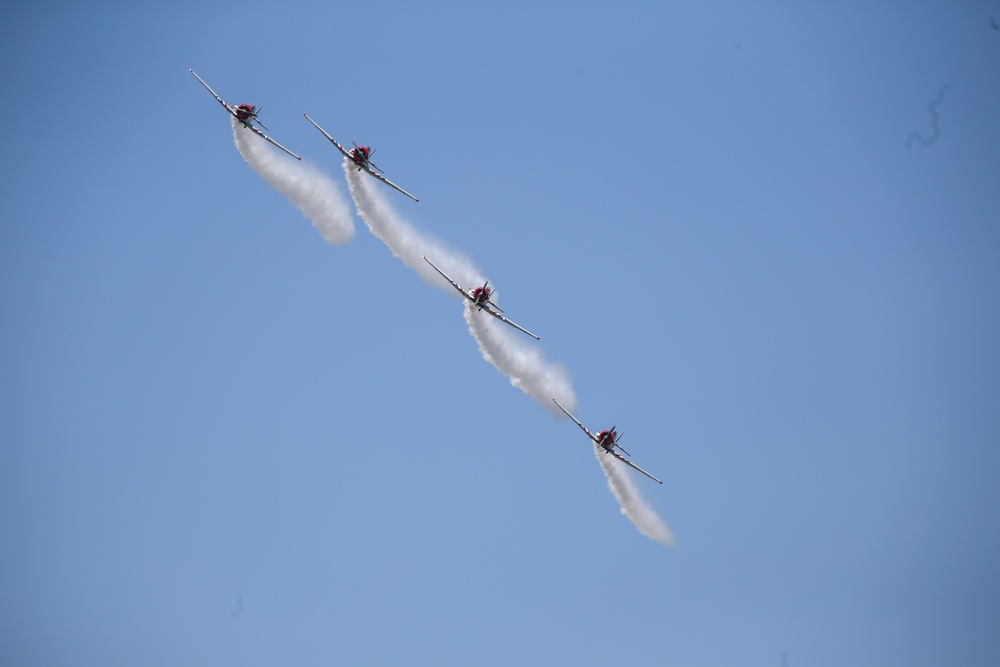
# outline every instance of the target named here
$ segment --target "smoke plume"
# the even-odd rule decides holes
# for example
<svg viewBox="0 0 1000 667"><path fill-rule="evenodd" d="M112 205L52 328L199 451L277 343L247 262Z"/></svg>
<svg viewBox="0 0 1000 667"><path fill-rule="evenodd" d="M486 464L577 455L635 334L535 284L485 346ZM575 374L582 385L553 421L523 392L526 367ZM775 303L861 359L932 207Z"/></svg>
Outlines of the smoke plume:
<svg viewBox="0 0 1000 667"><path fill-rule="evenodd" d="M529 339L521 340L523 335L491 317L466 301L464 316L470 331L477 342L482 356L508 378L513 386L521 390L555 415L562 417L562 412L552 403L551 398L555 398L571 411L576 410L576 397L565 368L561 364L547 363Z"/></svg>
<svg viewBox="0 0 1000 667"><path fill-rule="evenodd" d="M232 120L235 144L246 162L272 187L283 195L307 217L329 245L347 245L354 237L356 232L350 207L335 181L326 174L308 164L295 161L273 148L234 118Z"/></svg>
<svg viewBox="0 0 1000 667"><path fill-rule="evenodd" d="M647 505L633 485L626 467L621 464L595 444L594 446L595 454L607 478L609 487L620 504L622 514L626 516L641 533L654 540L671 547L674 541L671 530L652 508Z"/></svg>
<svg viewBox="0 0 1000 667"><path fill-rule="evenodd" d="M384 243L392 253L430 285L446 291L460 298L456 291L429 265L422 258L426 255L440 266L445 267L449 274L461 284L481 284L484 280L481 273L468 258L429 236L420 233L397 214L381 195L373 189L378 185L368 175L364 174L345 158L343 165L351 195L358 211L372 233Z"/></svg>

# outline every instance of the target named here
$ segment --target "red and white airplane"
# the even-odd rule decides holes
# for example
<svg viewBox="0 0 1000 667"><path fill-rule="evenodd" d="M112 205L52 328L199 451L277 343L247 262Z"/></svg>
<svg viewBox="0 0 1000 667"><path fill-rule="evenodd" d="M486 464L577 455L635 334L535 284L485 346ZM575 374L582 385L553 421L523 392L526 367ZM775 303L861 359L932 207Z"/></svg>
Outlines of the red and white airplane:
<svg viewBox="0 0 1000 667"><path fill-rule="evenodd" d="M483 286L468 290L464 289L425 256L422 258L447 280L467 299L473 303L479 310L483 310L493 316L513 327L531 336L537 340L541 340L538 336L510 320L500 313L504 312L489 299L495 292L488 287L488 280Z"/></svg>
<svg viewBox="0 0 1000 667"><path fill-rule="evenodd" d="M382 170L378 166L371 162L371 155L376 151L368 146L359 146L355 143L353 149L347 150L306 114L304 114L305 118L323 134L344 156L352 161L360 170L364 170L371 175L381 181L417 202L420 200L390 181L381 174Z"/></svg>
<svg viewBox="0 0 1000 667"><path fill-rule="evenodd" d="M608 430L602 431L596 435L591 432L578 420L553 398L553 402L571 419L598 445L607 453L613 456L627 465L657 482L663 485L662 481L641 468L615 451L615 448L619 449L628 456L631 456L619 443L621 435L616 432L615 426Z"/></svg>
<svg viewBox="0 0 1000 667"><path fill-rule="evenodd" d="M269 129L257 118L260 111L256 106L248 104L229 105L210 88L207 83L203 80L192 69L188 69L216 99L221 104L226 108L228 112L246 127L270 143L296 159L301 160L301 158L262 132L251 123L255 121L265 129Z"/></svg>

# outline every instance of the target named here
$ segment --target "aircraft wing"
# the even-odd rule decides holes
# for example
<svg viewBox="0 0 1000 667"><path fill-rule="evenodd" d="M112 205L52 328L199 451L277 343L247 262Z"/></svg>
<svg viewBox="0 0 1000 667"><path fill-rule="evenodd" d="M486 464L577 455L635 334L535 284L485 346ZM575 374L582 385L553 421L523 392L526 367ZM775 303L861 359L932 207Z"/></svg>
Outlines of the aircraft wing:
<svg viewBox="0 0 1000 667"><path fill-rule="evenodd" d="M207 83L196 74L193 69L189 69L189 72L193 74L198 80L215 98L220 104L224 106L231 115L238 118L233 108L224 101L214 90L209 87Z"/></svg>
<svg viewBox="0 0 1000 667"><path fill-rule="evenodd" d="M233 111L231 107L227 104L225 100L218 96L218 94L213 90L209 86L201 77L197 75L193 69L188 69L188 71L194 74L194 78L198 79L208 92L212 93L212 97L218 100L221 105L225 107L227 111L235 116L236 115Z"/></svg>
<svg viewBox="0 0 1000 667"><path fill-rule="evenodd" d="M625 458L616 452L605 450L622 462L646 476L663 485L662 481L629 460Z"/></svg>
<svg viewBox="0 0 1000 667"><path fill-rule="evenodd" d="M415 201L419 203L419 199L392 182L379 173L375 171L370 167L363 164L362 167L365 171L374 177Z"/></svg>
<svg viewBox="0 0 1000 667"><path fill-rule="evenodd" d="M445 273L425 256L422 258L429 264L461 293L466 298L473 302L472 296L464 290L461 286Z"/></svg>
<svg viewBox="0 0 1000 667"><path fill-rule="evenodd" d="M298 160L302 160L300 157L289 150L267 135L262 132L256 127L249 123L241 121L243 124L256 134L270 143Z"/></svg>
<svg viewBox="0 0 1000 667"><path fill-rule="evenodd" d="M353 159L349 151L348 151L306 114L303 114L306 119L312 124L347 158Z"/></svg>
<svg viewBox="0 0 1000 667"><path fill-rule="evenodd" d="M553 402L574 422L596 443L599 442L597 437L592 433L574 416L568 411L553 397Z"/></svg>
<svg viewBox="0 0 1000 667"><path fill-rule="evenodd" d="M495 317L509 325L531 336L537 340L540 340L540 337L527 330L498 312L488 307L484 307L486 311Z"/></svg>

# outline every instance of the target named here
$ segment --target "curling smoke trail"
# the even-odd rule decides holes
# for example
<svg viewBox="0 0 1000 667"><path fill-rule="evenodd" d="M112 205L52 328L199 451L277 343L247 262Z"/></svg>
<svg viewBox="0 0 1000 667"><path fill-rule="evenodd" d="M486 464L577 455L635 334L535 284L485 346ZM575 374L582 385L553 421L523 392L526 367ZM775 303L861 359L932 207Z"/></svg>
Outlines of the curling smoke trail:
<svg viewBox="0 0 1000 667"><path fill-rule="evenodd" d="M346 245L353 239L356 233L349 205L335 182L326 174L305 164L293 161L269 147L238 121L233 118L234 141L245 161L272 187L281 193L307 217L329 245Z"/></svg>
<svg viewBox="0 0 1000 667"><path fill-rule="evenodd" d="M434 240L424 237L398 215L374 189L371 178L361 173L345 158L344 167L350 191L359 213L375 236L382 240L394 255L431 285L440 288L457 297L456 292L422 259L426 254L438 262L462 285L482 285L484 277L469 259ZM466 303L465 319L483 357L509 379L511 383L556 416L564 416L550 399L554 397L571 411L576 409L576 397L565 368L560 365L546 362L536 348L518 338L519 334L504 330L505 326ZM642 534L666 545L674 543L671 531L655 512L643 500L631 482L625 469L600 452L596 452L610 488L620 505L621 511Z"/></svg>
<svg viewBox="0 0 1000 667"><path fill-rule="evenodd" d="M373 234L385 243L389 250L409 268L417 272L426 283L458 296L446 282L422 258L426 255L448 267L448 272L461 284L483 284L482 274L467 257L445 246L438 241L421 234L399 216L383 198L374 191L370 177L361 173L345 158L343 166L351 194L359 213Z"/></svg>
<svg viewBox="0 0 1000 667"><path fill-rule="evenodd" d="M466 302L464 317L484 359L492 364L503 374L510 379L511 384L538 402L555 415L564 416L551 401L553 397L561 402L565 399L571 411L576 409L576 398L567 373L561 365L547 364L535 347L526 344L516 337L523 335L501 328L506 326L479 312L470 302Z"/></svg>
<svg viewBox="0 0 1000 667"><path fill-rule="evenodd" d="M626 516L641 533L654 540L671 547L674 541L671 530L652 508L647 505L633 485L627 471L624 466L620 465L609 455L603 452L599 446L594 445L595 454L608 480L609 487L619 502L622 514Z"/></svg>

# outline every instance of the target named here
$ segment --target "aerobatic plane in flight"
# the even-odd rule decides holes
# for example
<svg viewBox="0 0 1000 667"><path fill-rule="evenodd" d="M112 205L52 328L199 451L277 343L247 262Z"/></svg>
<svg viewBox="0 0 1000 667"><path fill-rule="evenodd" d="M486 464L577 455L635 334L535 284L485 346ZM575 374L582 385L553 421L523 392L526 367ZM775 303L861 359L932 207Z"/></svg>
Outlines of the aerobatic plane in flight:
<svg viewBox="0 0 1000 667"><path fill-rule="evenodd" d="M662 481L641 468L631 461L615 451L616 448L621 450L626 456L631 456L619 443L621 435L617 433L615 427L602 431L595 435L588 429L575 417L553 398L553 402L572 420L599 446L607 453L613 456L627 465L657 482L663 485Z"/></svg>
<svg viewBox="0 0 1000 667"><path fill-rule="evenodd" d="M353 149L347 150L306 114L304 114L305 118L329 140L345 157L349 159L361 170L365 171L369 174L415 201L420 202L417 198L389 180L379 172L383 171L370 160L375 150L368 146L359 146L354 142Z"/></svg>
<svg viewBox="0 0 1000 667"><path fill-rule="evenodd" d="M483 286L472 289L464 289L449 276L426 257L422 258L447 280L467 299L477 308L486 312L513 327L531 336L537 340L541 340L538 336L510 320L500 313L504 312L490 300L495 295L495 291L488 288L488 280Z"/></svg>
<svg viewBox="0 0 1000 667"><path fill-rule="evenodd" d="M270 143L296 159L301 160L301 158L262 132L255 126L251 123L255 122L265 129L269 129L259 120L258 116L260 109L253 105L247 104L229 105L217 94L192 69L188 69L216 99L221 104L225 107L230 114L246 127Z"/></svg>

